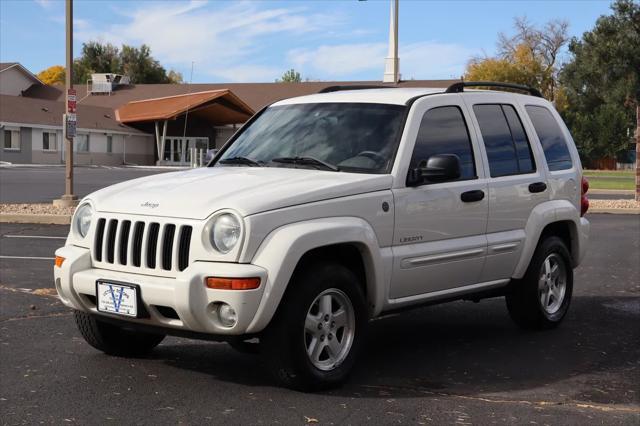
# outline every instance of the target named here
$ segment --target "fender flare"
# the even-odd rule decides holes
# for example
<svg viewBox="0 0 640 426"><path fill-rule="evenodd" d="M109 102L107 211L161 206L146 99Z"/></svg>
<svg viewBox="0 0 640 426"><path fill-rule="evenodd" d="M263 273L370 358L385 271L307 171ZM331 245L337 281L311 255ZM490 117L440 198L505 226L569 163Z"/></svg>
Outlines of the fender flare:
<svg viewBox="0 0 640 426"><path fill-rule="evenodd" d="M273 230L263 241L255 254L251 263L266 269L268 273L263 296L254 318L247 329L247 333L257 333L266 327L271 320L280 303L295 269L302 257L311 250L325 246L348 243L356 245L362 255L367 281L366 285L368 304L374 306L374 312L381 307L385 289L383 265L377 238L373 229L367 221L356 217L330 217L326 218L292 223Z"/></svg>
<svg viewBox="0 0 640 426"><path fill-rule="evenodd" d="M577 235L580 218L575 206L569 200L554 200L539 204L533 209L525 226L525 234L527 237L519 260L513 273L512 278L519 279L523 277L528 267L534 252L539 242L543 230L550 224L557 222L569 222L572 248L570 246L574 264L579 262L578 256L580 252L580 240Z"/></svg>

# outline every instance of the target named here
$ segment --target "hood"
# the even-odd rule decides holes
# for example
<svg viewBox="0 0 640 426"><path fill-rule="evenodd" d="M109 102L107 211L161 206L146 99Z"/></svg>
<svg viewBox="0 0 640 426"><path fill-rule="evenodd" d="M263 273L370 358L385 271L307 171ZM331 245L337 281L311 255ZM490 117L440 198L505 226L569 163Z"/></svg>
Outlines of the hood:
<svg viewBox="0 0 640 426"><path fill-rule="evenodd" d="M391 189L392 179L391 175L376 175L287 168L257 167L206 167L189 171L165 173L124 182L97 191L87 197L94 202L97 211L104 212L147 215L194 219L205 219L217 210L227 208L232 209L244 216L290 206L387 189Z"/></svg>

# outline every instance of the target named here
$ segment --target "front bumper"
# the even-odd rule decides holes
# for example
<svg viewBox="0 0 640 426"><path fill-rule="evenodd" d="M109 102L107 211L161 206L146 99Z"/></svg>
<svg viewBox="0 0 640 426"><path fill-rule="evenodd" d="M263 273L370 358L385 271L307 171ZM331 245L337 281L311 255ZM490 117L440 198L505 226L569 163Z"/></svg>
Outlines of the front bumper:
<svg viewBox="0 0 640 426"><path fill-rule="evenodd" d="M267 277L267 270L256 265L215 262L194 262L174 278L152 276L94 268L91 261L91 255L88 249L68 245L57 250L56 255L66 258L61 267L54 267L54 277L56 289L62 302L69 307L94 314L144 325L162 327L198 333L221 335L244 335L255 316L262 298ZM96 283L99 279L103 280L135 284L140 287L141 303L149 314L146 318L131 318L98 312L95 305ZM262 286L254 290L213 290L205 286L205 279L210 276L236 278L260 277ZM236 312L239 319L234 327L224 327L217 322L213 307L216 302L228 303ZM162 315L168 311L163 308L171 308L177 313L178 319Z"/></svg>

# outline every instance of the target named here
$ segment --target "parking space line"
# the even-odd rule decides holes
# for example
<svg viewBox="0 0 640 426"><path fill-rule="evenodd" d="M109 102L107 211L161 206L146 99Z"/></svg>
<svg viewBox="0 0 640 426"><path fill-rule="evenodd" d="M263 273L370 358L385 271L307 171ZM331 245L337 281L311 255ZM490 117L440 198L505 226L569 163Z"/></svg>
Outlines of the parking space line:
<svg viewBox="0 0 640 426"><path fill-rule="evenodd" d="M36 260L53 260L56 258L52 257L43 257L23 256L12 256L0 255L0 259L15 259Z"/></svg>
<svg viewBox="0 0 640 426"><path fill-rule="evenodd" d="M29 235L5 235L2 237L7 238L19 238L40 239L65 239L68 237L60 236L49 236Z"/></svg>

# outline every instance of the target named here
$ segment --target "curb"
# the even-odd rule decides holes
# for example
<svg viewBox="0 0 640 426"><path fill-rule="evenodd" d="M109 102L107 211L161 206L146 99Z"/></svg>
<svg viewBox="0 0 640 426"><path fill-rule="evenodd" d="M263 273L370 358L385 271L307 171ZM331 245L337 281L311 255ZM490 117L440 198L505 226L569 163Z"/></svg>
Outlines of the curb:
<svg viewBox="0 0 640 426"><path fill-rule="evenodd" d="M588 214L615 214L640 215L640 208L621 209L609 208L589 208Z"/></svg>
<svg viewBox="0 0 640 426"><path fill-rule="evenodd" d="M609 189L594 189L590 188L588 192L590 194L607 194L628 195L633 195L635 194L635 190L631 190Z"/></svg>
<svg viewBox="0 0 640 426"><path fill-rule="evenodd" d="M71 222L71 215L62 215L40 214L0 214L0 223L23 223L46 224L52 224L69 225Z"/></svg>

